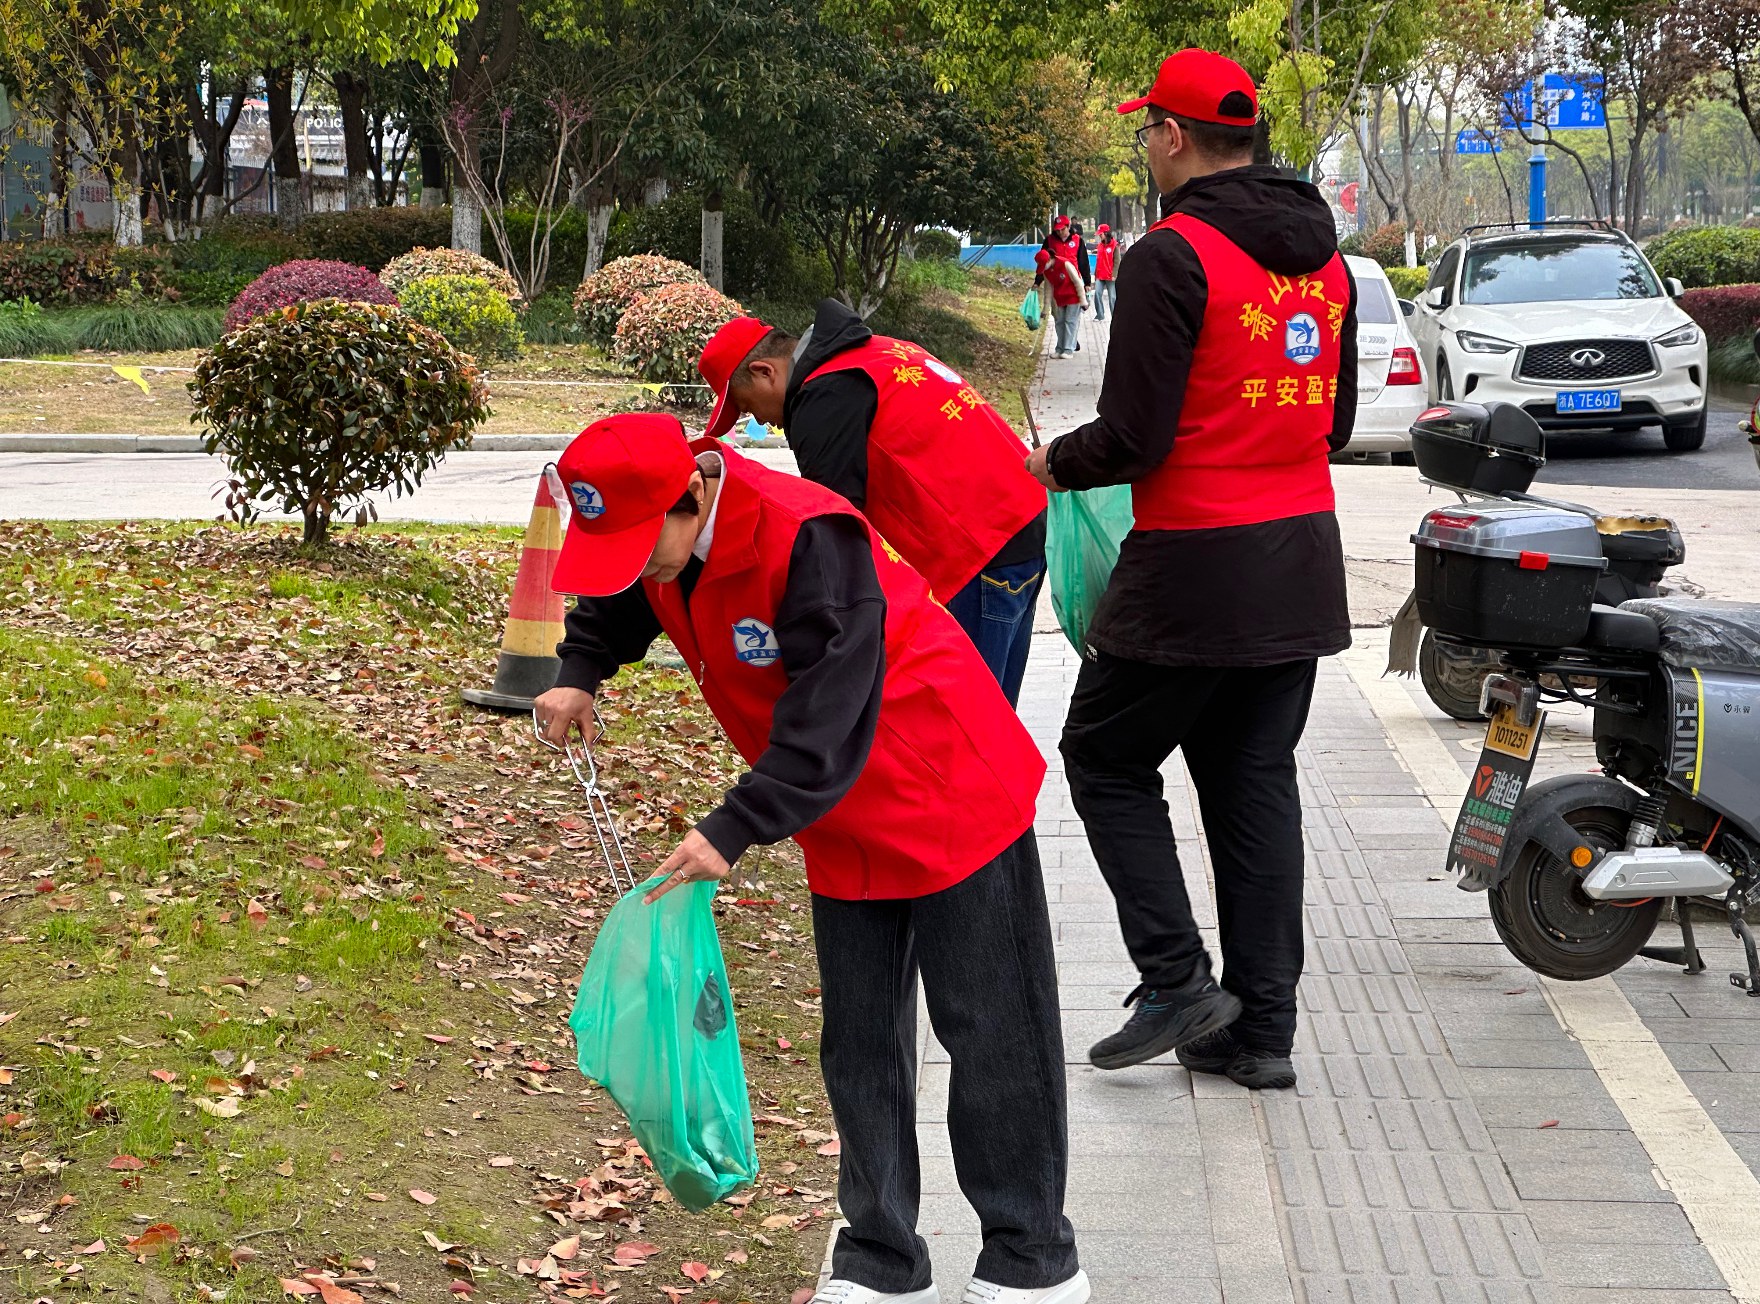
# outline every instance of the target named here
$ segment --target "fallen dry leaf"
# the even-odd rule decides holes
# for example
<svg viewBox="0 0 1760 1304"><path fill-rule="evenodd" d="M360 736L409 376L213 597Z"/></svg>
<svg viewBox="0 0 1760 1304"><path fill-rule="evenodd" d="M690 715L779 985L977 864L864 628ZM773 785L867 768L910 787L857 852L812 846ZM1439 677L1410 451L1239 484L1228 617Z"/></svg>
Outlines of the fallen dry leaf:
<svg viewBox="0 0 1760 1304"><path fill-rule="evenodd" d="M749 1252L742 1248L731 1251L724 1257L725 1261L738 1265L742 1265L749 1261Z"/></svg>
<svg viewBox="0 0 1760 1304"><path fill-rule="evenodd" d="M150 1076L162 1083L169 1084L177 1080L178 1075L172 1071L161 1069L150 1070Z"/></svg>
<svg viewBox="0 0 1760 1304"><path fill-rule="evenodd" d="M438 1045L446 1045L450 1044L455 1040L452 1036L440 1034L428 1033L424 1034L424 1038Z"/></svg>
<svg viewBox="0 0 1760 1304"><path fill-rule="evenodd" d="M621 1266L642 1266L647 1259L660 1252L660 1247L648 1242L631 1241L619 1244L612 1253L613 1262Z"/></svg>
<svg viewBox="0 0 1760 1304"><path fill-rule="evenodd" d="M306 1296L315 1295L319 1292L317 1287L301 1279L278 1278L280 1288L284 1294L298 1296Z"/></svg>
<svg viewBox="0 0 1760 1304"><path fill-rule="evenodd" d="M557 1259L565 1261L571 1260L579 1253L581 1241L579 1236L571 1236L555 1243L549 1250L549 1254Z"/></svg>
<svg viewBox="0 0 1760 1304"><path fill-rule="evenodd" d="M789 1214L776 1214L765 1218L760 1226L767 1230L772 1230L791 1225L794 1220L794 1216Z"/></svg>
<svg viewBox="0 0 1760 1304"><path fill-rule="evenodd" d="M487 1161L489 1166L493 1168L504 1168L514 1166L517 1162L515 1158L511 1156L494 1156Z"/></svg>
<svg viewBox="0 0 1760 1304"><path fill-rule="evenodd" d="M412 1187L408 1192L409 1196L418 1203L427 1206L433 1205L437 1201L437 1197L427 1191Z"/></svg>
<svg viewBox="0 0 1760 1304"><path fill-rule="evenodd" d="M246 917L252 929L257 930L265 926L268 918L267 910L261 902L253 898L247 901L246 910Z"/></svg>
<svg viewBox="0 0 1760 1304"><path fill-rule="evenodd" d="M446 1253L457 1248L455 1243L444 1242L430 1231L424 1229L421 1234L424 1240L435 1250L442 1253Z"/></svg>
<svg viewBox="0 0 1760 1304"><path fill-rule="evenodd" d="M680 1265L680 1272L694 1282L700 1284L709 1277L710 1270L706 1264L694 1261L687 1261Z"/></svg>
<svg viewBox="0 0 1760 1304"><path fill-rule="evenodd" d="M1559 1120L1553 1119L1544 1122L1537 1126L1541 1129L1555 1128L1559 1126Z"/></svg>
<svg viewBox="0 0 1760 1304"><path fill-rule="evenodd" d="M130 1171L143 1169L147 1166L144 1161L134 1156L124 1154L116 1157L107 1165L108 1169Z"/></svg>
<svg viewBox="0 0 1760 1304"><path fill-rule="evenodd" d="M75 1252L81 1255L95 1255L105 1253L107 1248L105 1241L101 1238Z"/></svg>
<svg viewBox="0 0 1760 1304"><path fill-rule="evenodd" d="M816 1291L812 1288L806 1287L797 1290L790 1296L790 1304L810 1304Z"/></svg>
<svg viewBox="0 0 1760 1304"><path fill-rule="evenodd" d="M232 1247L229 1254L230 1261L235 1267L253 1262L258 1258L258 1253L252 1246L242 1244Z"/></svg>
<svg viewBox="0 0 1760 1304"><path fill-rule="evenodd" d="M198 1108L215 1117L228 1119L237 1117L241 1111L240 1100L234 1096L226 1096L218 1099L198 1098L195 1102Z"/></svg>
<svg viewBox="0 0 1760 1304"><path fill-rule="evenodd" d="M320 1275L307 1274L307 1280L316 1287L323 1304L365 1304L363 1297L359 1294L336 1283L333 1279Z"/></svg>
<svg viewBox="0 0 1760 1304"><path fill-rule="evenodd" d="M180 1238L180 1231L175 1225L168 1223L157 1223L148 1227L137 1237L130 1239L126 1242L126 1248L132 1253L142 1256L147 1254L160 1252L175 1245Z"/></svg>
<svg viewBox="0 0 1760 1304"><path fill-rule="evenodd" d="M821 1156L832 1157L840 1155L840 1140L835 1138L817 1148L816 1153Z"/></svg>

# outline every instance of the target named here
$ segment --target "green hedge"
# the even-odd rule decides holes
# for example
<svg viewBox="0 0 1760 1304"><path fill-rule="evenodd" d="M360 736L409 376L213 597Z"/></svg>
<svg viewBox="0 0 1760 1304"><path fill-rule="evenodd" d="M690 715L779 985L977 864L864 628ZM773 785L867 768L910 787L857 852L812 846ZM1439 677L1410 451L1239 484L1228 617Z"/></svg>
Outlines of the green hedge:
<svg viewBox="0 0 1760 1304"><path fill-rule="evenodd" d="M309 258L350 262L377 272L390 261L418 247L448 246L452 237L452 209L441 207L398 206L313 214L307 217L298 231Z"/></svg>
<svg viewBox="0 0 1760 1304"><path fill-rule="evenodd" d="M1659 275L1678 278L1688 289L1760 282L1760 230L1740 227L1701 227L1665 233L1650 241L1644 249Z"/></svg>
<svg viewBox="0 0 1760 1304"><path fill-rule="evenodd" d="M1409 268L1398 266L1385 268L1385 271L1397 297L1414 301L1423 293L1431 271L1428 267Z"/></svg>

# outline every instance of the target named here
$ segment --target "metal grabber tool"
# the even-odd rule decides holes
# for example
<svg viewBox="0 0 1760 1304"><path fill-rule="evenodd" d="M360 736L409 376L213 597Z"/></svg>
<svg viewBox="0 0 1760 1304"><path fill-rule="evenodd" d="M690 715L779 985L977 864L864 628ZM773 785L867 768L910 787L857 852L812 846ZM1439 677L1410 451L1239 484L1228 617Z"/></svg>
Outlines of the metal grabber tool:
<svg viewBox="0 0 1760 1304"><path fill-rule="evenodd" d="M614 889L621 895L633 890L638 882L626 854L613 812L599 783L591 748L578 745L572 731L560 746L546 738L535 708L533 714L533 733L543 745L564 755L585 794L588 814L603 857L608 868ZM603 723L595 704L594 719L597 732L603 733Z"/></svg>

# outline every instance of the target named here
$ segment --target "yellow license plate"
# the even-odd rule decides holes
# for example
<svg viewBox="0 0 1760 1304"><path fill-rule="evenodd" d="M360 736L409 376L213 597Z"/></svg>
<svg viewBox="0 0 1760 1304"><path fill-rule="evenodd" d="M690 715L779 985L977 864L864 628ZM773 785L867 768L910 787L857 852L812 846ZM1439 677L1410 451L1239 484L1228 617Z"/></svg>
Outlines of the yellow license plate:
<svg viewBox="0 0 1760 1304"><path fill-rule="evenodd" d="M1526 761L1534 757L1542 728L1543 716L1537 713L1534 722L1526 726L1520 724L1515 707L1499 703L1495 709L1488 729L1485 746L1488 750Z"/></svg>

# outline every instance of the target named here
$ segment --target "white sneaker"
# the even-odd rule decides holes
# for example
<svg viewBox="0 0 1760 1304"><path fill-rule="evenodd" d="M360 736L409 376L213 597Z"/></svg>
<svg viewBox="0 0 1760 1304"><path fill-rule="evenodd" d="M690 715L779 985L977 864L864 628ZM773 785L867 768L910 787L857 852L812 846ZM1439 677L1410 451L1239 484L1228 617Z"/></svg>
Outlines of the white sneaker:
<svg viewBox="0 0 1760 1304"><path fill-rule="evenodd" d="M1084 1271L1078 1271L1073 1277L1058 1285L1041 1288L1014 1288L1004 1287L976 1279L972 1280L963 1297L962 1304L1088 1304L1092 1289Z"/></svg>
<svg viewBox="0 0 1760 1304"><path fill-rule="evenodd" d="M940 1304L939 1291L933 1284L924 1290L905 1293L885 1293L844 1279L834 1279L818 1290L809 1304Z"/></svg>

